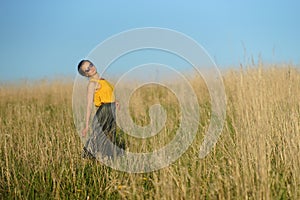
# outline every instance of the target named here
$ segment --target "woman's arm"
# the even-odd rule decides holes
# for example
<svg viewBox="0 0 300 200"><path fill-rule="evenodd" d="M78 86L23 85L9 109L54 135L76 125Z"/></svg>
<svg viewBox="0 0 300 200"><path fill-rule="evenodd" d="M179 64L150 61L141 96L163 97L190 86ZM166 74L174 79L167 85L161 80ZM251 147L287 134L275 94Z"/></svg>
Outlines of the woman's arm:
<svg viewBox="0 0 300 200"><path fill-rule="evenodd" d="M95 84L91 82L88 84L87 97L87 105L86 120L85 127L83 131L82 132L82 136L85 137L87 133L89 126L89 121L91 113L93 102L94 94L94 90Z"/></svg>

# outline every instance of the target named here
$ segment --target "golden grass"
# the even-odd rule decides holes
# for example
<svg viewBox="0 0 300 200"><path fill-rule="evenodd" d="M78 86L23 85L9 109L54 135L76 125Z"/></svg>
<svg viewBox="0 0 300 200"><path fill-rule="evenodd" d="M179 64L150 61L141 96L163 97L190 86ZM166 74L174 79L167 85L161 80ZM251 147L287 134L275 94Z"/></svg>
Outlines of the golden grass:
<svg viewBox="0 0 300 200"><path fill-rule="evenodd" d="M132 174L116 171L104 166L100 163L81 159L81 151L82 145L75 128L72 116L72 82L44 81L15 85L1 85L0 92L0 199L145 199L300 199L300 71L292 66L282 66L266 68L259 67L228 71L223 74L227 100L227 115L222 134L217 144L211 153L204 159L198 159L199 149L203 139L203 135L209 124L210 110L210 102L208 92L202 80L195 80L192 84L198 96L200 104L200 115L199 130L195 140L186 153L168 167L157 171L141 174ZM137 123L144 124L150 122L144 110L151 105L145 105L141 99L146 98L148 102L160 102L170 109L171 115L164 130L166 137L153 139L151 144L156 143L159 148L169 141L167 135L178 120L180 111L170 105L177 105L171 94L166 96L162 95L154 97L161 91L166 94L164 89L143 88L135 94L136 101L132 101L132 114ZM133 146L137 143L128 138L126 138ZM137 145L132 150L139 150Z"/></svg>

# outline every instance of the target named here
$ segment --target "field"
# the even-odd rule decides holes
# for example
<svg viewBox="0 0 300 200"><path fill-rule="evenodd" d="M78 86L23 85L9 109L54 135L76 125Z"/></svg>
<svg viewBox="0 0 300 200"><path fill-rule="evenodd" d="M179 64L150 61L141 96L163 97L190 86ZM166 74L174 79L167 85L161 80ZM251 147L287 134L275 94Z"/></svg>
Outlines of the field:
<svg viewBox="0 0 300 200"><path fill-rule="evenodd" d="M168 167L153 172L136 174L117 171L103 165L98 161L85 160L81 158L81 150L83 146L74 124L72 109L72 93L73 81L51 81L43 80L35 82L24 82L13 84L1 84L0 93L0 199L296 199L300 198L300 69L290 65L268 67L258 66L225 71L223 75L227 99L226 118L222 134L212 152L202 160L197 155L210 121L210 98L204 82L197 79L191 83L197 94L200 105L200 118L197 136L187 151L175 162ZM166 126L160 134L146 141L139 141L129 137L125 138L130 150L136 152L158 149L168 143L180 118L180 113L175 98L162 88L145 87L135 93L135 100L131 102L131 113L136 123L143 125L149 123L149 118L146 111L152 103L159 102L169 111ZM143 100L148 100L146 105Z"/></svg>

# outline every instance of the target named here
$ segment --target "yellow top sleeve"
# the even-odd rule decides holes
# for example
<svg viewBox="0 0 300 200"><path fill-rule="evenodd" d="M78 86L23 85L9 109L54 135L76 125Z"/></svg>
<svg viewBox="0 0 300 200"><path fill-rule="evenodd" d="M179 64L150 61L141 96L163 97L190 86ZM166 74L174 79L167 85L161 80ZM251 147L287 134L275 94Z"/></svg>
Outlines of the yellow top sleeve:
<svg viewBox="0 0 300 200"><path fill-rule="evenodd" d="M109 82L104 79L92 79L89 81L98 82L100 86L100 88L99 89L95 89L94 96L94 104L96 107L100 107L102 104L106 103L110 103L115 102L114 92L114 88Z"/></svg>

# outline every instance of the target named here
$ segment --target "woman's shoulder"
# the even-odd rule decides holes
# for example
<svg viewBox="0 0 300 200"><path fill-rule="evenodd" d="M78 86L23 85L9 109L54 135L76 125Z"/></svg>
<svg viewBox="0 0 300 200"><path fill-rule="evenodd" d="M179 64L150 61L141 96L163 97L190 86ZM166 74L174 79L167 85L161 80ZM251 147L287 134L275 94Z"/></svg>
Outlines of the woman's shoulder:
<svg viewBox="0 0 300 200"><path fill-rule="evenodd" d="M95 91L99 90L102 86L106 87L104 86L111 83L107 83L109 82L103 78L98 78L100 79L90 79L89 84L88 88L89 87L92 91L93 88Z"/></svg>
<svg viewBox="0 0 300 200"><path fill-rule="evenodd" d="M99 79L99 81L100 85L101 83L107 85L105 84L111 85L111 83L107 80L103 78Z"/></svg>
<svg viewBox="0 0 300 200"><path fill-rule="evenodd" d="M111 86L111 83L105 79L104 78L101 78L97 79L90 79L89 84L90 85L98 86L105 85L103 86L107 85Z"/></svg>
<svg viewBox="0 0 300 200"><path fill-rule="evenodd" d="M89 82L93 82L96 83L94 82L99 83L102 81L108 82L105 80L107 79L102 78L96 79L93 78L89 79Z"/></svg>
<svg viewBox="0 0 300 200"><path fill-rule="evenodd" d="M89 80L88 84L87 88L88 86L88 89L93 89L98 85L101 83L95 80Z"/></svg>

